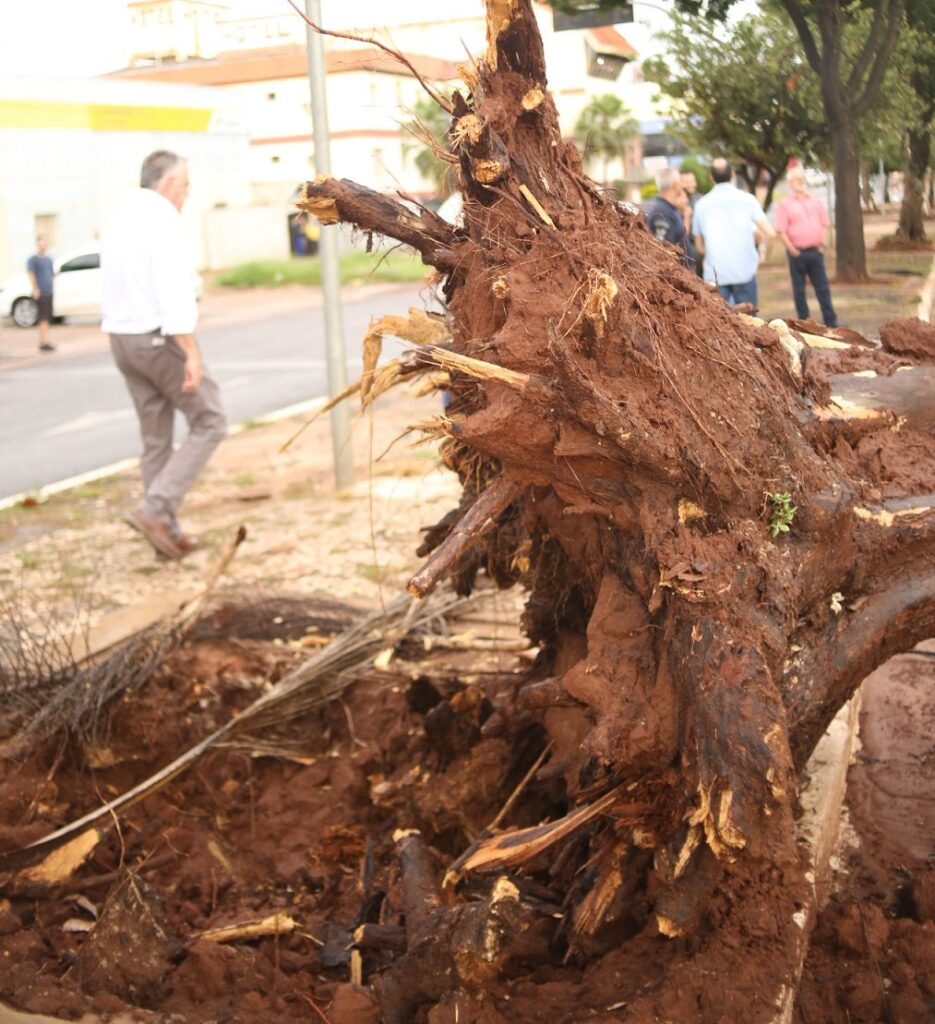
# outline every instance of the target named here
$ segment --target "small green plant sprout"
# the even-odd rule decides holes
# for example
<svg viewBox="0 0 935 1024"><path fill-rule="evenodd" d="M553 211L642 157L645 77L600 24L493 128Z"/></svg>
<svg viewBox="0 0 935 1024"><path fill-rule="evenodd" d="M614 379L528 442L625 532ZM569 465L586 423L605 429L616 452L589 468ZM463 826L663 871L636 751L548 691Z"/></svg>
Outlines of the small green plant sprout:
<svg viewBox="0 0 935 1024"><path fill-rule="evenodd" d="M771 534L774 538L781 534L788 533L798 508L792 504L792 498L790 492L774 492L767 495L769 506L769 526Z"/></svg>

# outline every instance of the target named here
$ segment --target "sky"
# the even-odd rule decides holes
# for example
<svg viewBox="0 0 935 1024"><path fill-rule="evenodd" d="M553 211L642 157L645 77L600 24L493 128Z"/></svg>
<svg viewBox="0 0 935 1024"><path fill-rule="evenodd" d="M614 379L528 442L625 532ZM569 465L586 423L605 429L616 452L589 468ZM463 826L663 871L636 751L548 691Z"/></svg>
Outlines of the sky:
<svg viewBox="0 0 935 1024"><path fill-rule="evenodd" d="M126 0L0 0L0 73L12 75L35 75L43 77L74 77L91 76L124 66L129 48ZM624 33L643 55L653 52L652 27L667 23L668 1L644 2L636 1L635 24L624 28ZM291 13L286 0L230 0L231 12L249 15L267 11L271 14ZM374 9L374 0L341 0L343 9ZM742 0L741 7L752 7L750 0ZM322 5L327 16L329 0ZM432 9L437 10L439 5L433 0Z"/></svg>
<svg viewBox="0 0 935 1024"><path fill-rule="evenodd" d="M99 75L125 66L130 44L128 39L129 21L126 0L0 0L0 74L48 77L78 77ZM653 29L667 25L670 0L635 0L635 24L624 27L624 33L644 56L654 52ZM293 15L287 0L229 0L232 13L244 15L263 13ZM339 2L342 13L350 11L378 23L386 0L324 0L323 7L327 24L329 5ZM413 13L425 7L425 0L402 0ZM756 6L755 0L739 0L737 12L748 11ZM437 0L430 0L427 10L438 10ZM482 7L481 0L476 0L478 8Z"/></svg>

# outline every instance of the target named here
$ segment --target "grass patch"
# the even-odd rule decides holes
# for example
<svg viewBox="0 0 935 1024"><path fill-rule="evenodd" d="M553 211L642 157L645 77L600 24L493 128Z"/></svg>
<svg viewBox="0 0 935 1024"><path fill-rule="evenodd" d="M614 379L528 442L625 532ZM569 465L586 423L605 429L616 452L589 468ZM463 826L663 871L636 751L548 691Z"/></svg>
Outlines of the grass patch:
<svg viewBox="0 0 935 1024"><path fill-rule="evenodd" d="M340 274L342 284L357 282L414 282L423 280L428 270L416 254L408 250L396 250L389 252L350 252L340 256ZM316 256L279 261L254 261L237 266L221 273L215 281L219 286L233 288L275 287L290 284L321 285L320 259Z"/></svg>
<svg viewBox="0 0 935 1024"><path fill-rule="evenodd" d="M235 485L240 487L251 486L256 483L256 478L252 473L246 472L235 476L233 481Z"/></svg>
<svg viewBox="0 0 935 1024"><path fill-rule="evenodd" d="M104 487L99 484L89 483L77 487L74 491L75 496L82 499L95 499L103 497L105 493Z"/></svg>

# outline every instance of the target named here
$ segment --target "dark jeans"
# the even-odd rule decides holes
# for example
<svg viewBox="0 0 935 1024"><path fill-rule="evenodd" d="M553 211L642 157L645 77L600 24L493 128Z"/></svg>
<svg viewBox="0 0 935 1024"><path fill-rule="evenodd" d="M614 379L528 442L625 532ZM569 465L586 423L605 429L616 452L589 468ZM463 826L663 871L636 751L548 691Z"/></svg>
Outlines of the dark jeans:
<svg viewBox="0 0 935 1024"><path fill-rule="evenodd" d="M823 254L816 248L801 249L798 257L787 254L797 316L800 320L810 318L806 292L806 277L811 280L822 314L823 323L831 328L837 326L837 318L832 304L830 288L826 272Z"/></svg>
<svg viewBox="0 0 935 1024"><path fill-rule="evenodd" d="M748 281L736 284L718 285L718 293L732 306L744 303L750 303L755 306L757 305L757 286L755 277Z"/></svg>

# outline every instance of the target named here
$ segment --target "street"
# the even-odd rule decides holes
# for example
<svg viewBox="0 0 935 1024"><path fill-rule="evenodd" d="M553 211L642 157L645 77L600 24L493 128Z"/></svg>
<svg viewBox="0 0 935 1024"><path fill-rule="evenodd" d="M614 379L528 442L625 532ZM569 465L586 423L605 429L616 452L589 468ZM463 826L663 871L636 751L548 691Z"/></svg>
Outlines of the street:
<svg viewBox="0 0 935 1024"><path fill-rule="evenodd" d="M139 454L138 424L124 384L102 337L98 351L0 371L0 499L96 469ZM220 385L231 425L328 393L323 314L319 305L308 308L211 326L210 321L198 334L205 360ZM349 383L360 374L360 342L371 319L387 313L405 313L410 305L422 305L416 285L405 285L344 303L344 328ZM391 341L385 349L391 355L402 347ZM184 421L179 417L176 436L183 437Z"/></svg>

